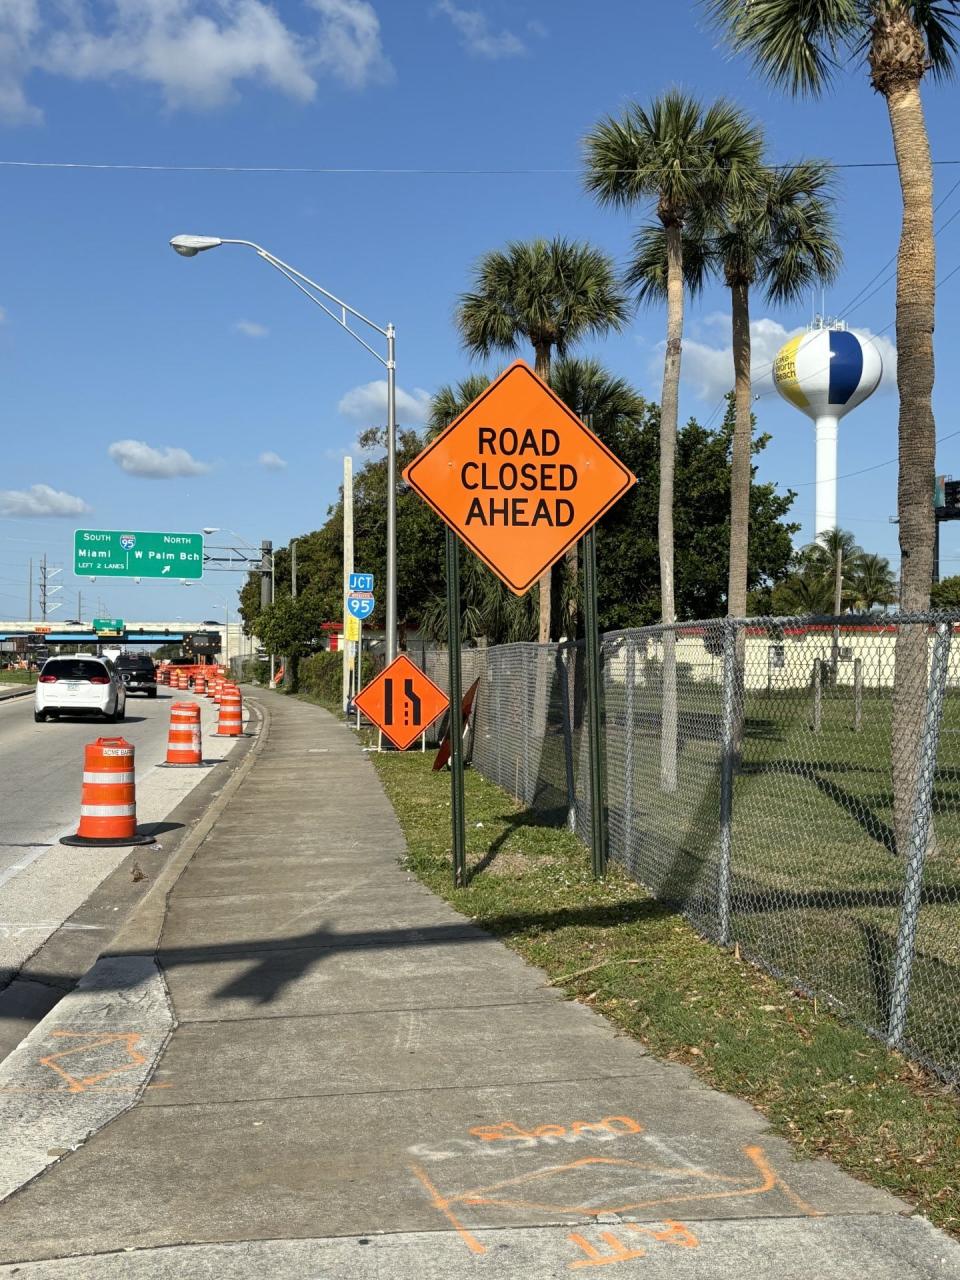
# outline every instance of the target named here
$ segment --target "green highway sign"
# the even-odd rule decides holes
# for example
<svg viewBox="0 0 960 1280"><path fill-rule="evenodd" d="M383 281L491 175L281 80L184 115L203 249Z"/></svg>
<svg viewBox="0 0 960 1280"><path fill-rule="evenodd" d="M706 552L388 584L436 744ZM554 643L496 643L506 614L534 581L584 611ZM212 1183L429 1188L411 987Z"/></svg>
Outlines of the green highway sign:
<svg viewBox="0 0 960 1280"><path fill-rule="evenodd" d="M119 632L123 632L124 628L124 620L116 618L111 619L101 618L94 618L92 625L94 631Z"/></svg>
<svg viewBox="0 0 960 1280"><path fill-rule="evenodd" d="M75 576L189 579L201 579L203 571L203 535L199 533L176 533L170 532L78 529L75 533L74 570Z"/></svg>

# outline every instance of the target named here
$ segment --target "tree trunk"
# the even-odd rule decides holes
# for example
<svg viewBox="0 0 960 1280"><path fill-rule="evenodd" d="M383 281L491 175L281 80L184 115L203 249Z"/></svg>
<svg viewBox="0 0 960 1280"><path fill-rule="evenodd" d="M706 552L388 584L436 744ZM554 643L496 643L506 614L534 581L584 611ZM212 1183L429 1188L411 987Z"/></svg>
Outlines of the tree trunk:
<svg viewBox="0 0 960 1280"><path fill-rule="evenodd" d="M550 642L552 595L552 567L544 573L539 581L539 613L538 642L543 645ZM535 372L545 382L549 383L551 363L551 350L549 344L535 344Z"/></svg>
<svg viewBox="0 0 960 1280"><path fill-rule="evenodd" d="M680 224L673 222L665 226L667 254L667 338L665 354L660 417L658 535L662 622L672 624L675 620L674 581L674 480L683 318L682 238ZM677 696L675 631L668 624L663 633L663 674L661 742L661 789L673 793L677 786Z"/></svg>
<svg viewBox="0 0 960 1280"><path fill-rule="evenodd" d="M732 446L730 509L730 533L727 614L733 617L745 617L747 605L749 528L752 453L751 392L751 340L749 322L749 286L742 281L731 286L732 308L732 341L735 378L735 424Z"/></svg>
<svg viewBox="0 0 960 1280"><path fill-rule="evenodd" d="M935 462L935 426L931 401L934 378L933 336L935 293L935 258L932 205L933 177L918 79L912 84L894 86L886 96L903 198L903 216L897 268L896 327L898 354L899 426L898 516L901 557L900 608L907 612L928 610L933 570L934 534L933 490ZM927 683L927 626L901 626L896 640L891 752L893 768L895 834L901 856L908 851Z"/></svg>

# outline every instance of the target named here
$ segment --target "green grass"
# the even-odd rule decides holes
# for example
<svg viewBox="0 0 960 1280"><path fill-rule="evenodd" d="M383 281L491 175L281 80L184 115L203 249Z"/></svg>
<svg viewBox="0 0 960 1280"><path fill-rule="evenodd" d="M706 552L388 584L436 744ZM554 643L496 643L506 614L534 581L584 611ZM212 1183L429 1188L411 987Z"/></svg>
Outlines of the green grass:
<svg viewBox="0 0 960 1280"><path fill-rule="evenodd" d="M35 685L37 678L37 672L18 670L2 670L0 673L0 684Z"/></svg>
<svg viewBox="0 0 960 1280"><path fill-rule="evenodd" d="M661 1057L689 1064L709 1083L751 1101L804 1156L826 1155L855 1175L913 1201L938 1225L960 1234L960 1128L956 1095L855 1027L736 956L703 940L686 921L616 868L601 883L591 880L587 850L572 834L548 825L472 769L466 777L467 840L471 879L467 889L452 888L449 775L431 773L432 755L386 753L372 757L406 835L411 869L436 892L554 978L601 965L559 984L571 997L586 1001ZM782 876L783 864L767 852L763 875Z"/></svg>

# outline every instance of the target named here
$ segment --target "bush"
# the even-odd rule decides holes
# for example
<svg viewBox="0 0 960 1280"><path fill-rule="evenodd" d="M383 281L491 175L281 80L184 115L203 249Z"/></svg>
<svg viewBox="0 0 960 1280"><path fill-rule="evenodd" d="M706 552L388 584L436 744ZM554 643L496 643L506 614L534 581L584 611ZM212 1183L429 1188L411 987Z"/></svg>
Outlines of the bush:
<svg viewBox="0 0 960 1280"><path fill-rule="evenodd" d="M301 659L298 668L298 691L313 698L335 714L342 714L342 653L325 651ZM363 654L361 687L376 675L377 665L369 654Z"/></svg>

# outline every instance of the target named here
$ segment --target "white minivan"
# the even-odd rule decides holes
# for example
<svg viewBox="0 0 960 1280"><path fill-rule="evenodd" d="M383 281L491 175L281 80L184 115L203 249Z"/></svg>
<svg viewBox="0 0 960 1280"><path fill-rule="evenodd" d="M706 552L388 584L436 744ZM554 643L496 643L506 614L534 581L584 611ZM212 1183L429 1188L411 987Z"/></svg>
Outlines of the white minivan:
<svg viewBox="0 0 960 1280"><path fill-rule="evenodd" d="M88 655L50 657L43 665L36 685L34 718L37 723L50 717L57 718L62 714L100 714L113 723L124 719L126 692L122 679L118 676L110 660Z"/></svg>

